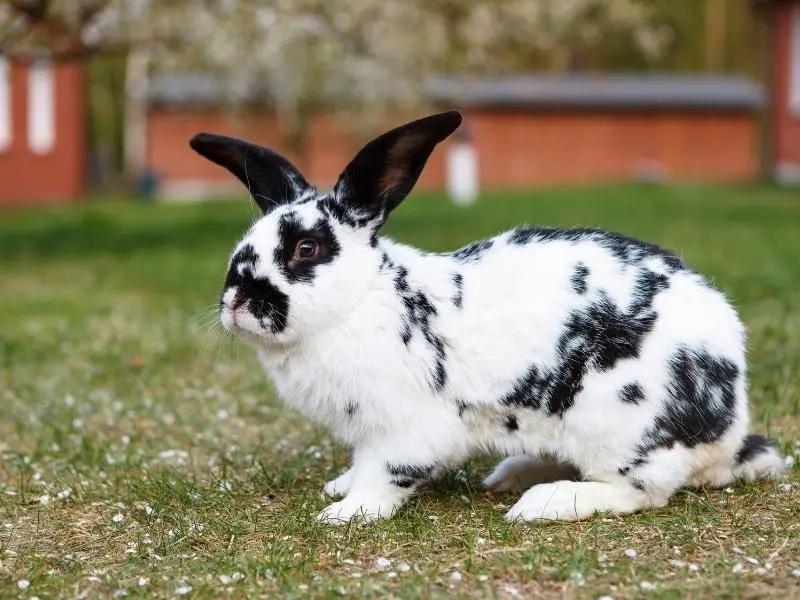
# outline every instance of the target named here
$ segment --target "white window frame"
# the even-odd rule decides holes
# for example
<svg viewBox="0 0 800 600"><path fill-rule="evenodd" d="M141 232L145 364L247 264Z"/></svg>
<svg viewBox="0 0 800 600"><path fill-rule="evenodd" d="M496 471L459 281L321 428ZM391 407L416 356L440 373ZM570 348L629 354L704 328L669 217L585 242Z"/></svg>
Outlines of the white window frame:
<svg viewBox="0 0 800 600"><path fill-rule="evenodd" d="M10 149L13 143L12 86L12 78L11 65L7 58L0 54L0 153Z"/></svg>
<svg viewBox="0 0 800 600"><path fill-rule="evenodd" d="M788 63L789 75L788 79L789 87L789 110L795 117L800 118L800 4L795 4L791 10L789 29L789 52Z"/></svg>
<svg viewBox="0 0 800 600"><path fill-rule="evenodd" d="M55 98L55 73L51 64L47 61L37 61L30 66L28 72L28 117L27 121L28 135L28 147L32 153L42 155L50 153L55 146L56 139L55 122L56 103Z"/></svg>

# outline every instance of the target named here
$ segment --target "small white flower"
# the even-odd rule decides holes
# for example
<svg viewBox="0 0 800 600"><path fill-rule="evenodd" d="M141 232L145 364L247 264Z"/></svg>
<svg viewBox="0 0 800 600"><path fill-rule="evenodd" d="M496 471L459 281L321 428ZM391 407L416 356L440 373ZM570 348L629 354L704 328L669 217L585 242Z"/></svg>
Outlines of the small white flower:
<svg viewBox="0 0 800 600"><path fill-rule="evenodd" d="M376 561L377 566L382 569L389 567L391 565L391 561L388 559L384 557L379 557Z"/></svg>
<svg viewBox="0 0 800 600"><path fill-rule="evenodd" d="M598 562L601 563L605 562L607 559L607 554L605 553L600 553L597 558Z"/></svg>
<svg viewBox="0 0 800 600"><path fill-rule="evenodd" d="M693 572L696 572L700 570L700 566L694 563L690 563L688 566L688 569Z"/></svg>
<svg viewBox="0 0 800 600"><path fill-rule="evenodd" d="M578 571L573 571L570 576L571 581L573 581L576 585L581 586L584 584L584 574Z"/></svg>
<svg viewBox="0 0 800 600"><path fill-rule="evenodd" d="M484 574L477 576L478 581L483 582L485 582L489 580L489 576Z"/></svg>
<svg viewBox="0 0 800 600"><path fill-rule="evenodd" d="M219 576L219 578L220 582L224 585L229 585L232 581L231 577L225 574Z"/></svg>
<svg viewBox="0 0 800 600"><path fill-rule="evenodd" d="M70 395L69 395L64 398L64 402L66 406L71 407L74 405L75 401L74 397Z"/></svg>
<svg viewBox="0 0 800 600"><path fill-rule="evenodd" d="M228 419L229 415L228 411L224 409L219 409L216 415L218 419L223 420Z"/></svg>
<svg viewBox="0 0 800 600"><path fill-rule="evenodd" d="M412 568L406 563L404 562L400 564L397 567L399 571L403 572L407 572Z"/></svg>
<svg viewBox="0 0 800 600"><path fill-rule="evenodd" d="M672 559L669 561L671 565L681 568L686 566L686 564L684 561L676 559Z"/></svg>
<svg viewBox="0 0 800 600"><path fill-rule="evenodd" d="M387 577L391 579L391 578L395 578L397 577L397 573L393 571L392 571L388 573L387 572Z"/></svg>
<svg viewBox="0 0 800 600"><path fill-rule="evenodd" d="M597 599L599 600L613 600L613 597L606 595L607 596L603 596L599 598Z"/></svg>
<svg viewBox="0 0 800 600"><path fill-rule="evenodd" d="M128 595L127 591L123 589L118 589L114 594L115 598L120 598L124 597Z"/></svg>
<svg viewBox="0 0 800 600"><path fill-rule="evenodd" d="M349 565L354 565L355 563L356 562L352 559L344 559L342 562Z"/></svg>
<svg viewBox="0 0 800 600"><path fill-rule="evenodd" d="M148 505L145 505L144 510L147 515L151 515L153 513L153 509L152 506Z"/></svg>
<svg viewBox="0 0 800 600"><path fill-rule="evenodd" d="M231 577L232 581L237 582L243 579L244 575L240 572L237 571L233 573Z"/></svg>
<svg viewBox="0 0 800 600"><path fill-rule="evenodd" d="M123 521L124 520L124 516L120 513L117 513L112 517L112 521L118 523Z"/></svg>
<svg viewBox="0 0 800 600"><path fill-rule="evenodd" d="M637 556L637 552L633 549L626 549L625 551L625 555L629 558L633 559Z"/></svg>
<svg viewBox="0 0 800 600"><path fill-rule="evenodd" d="M129 436L128 435L124 435L121 437L121 441L125 446L129 445L131 440Z"/></svg>
<svg viewBox="0 0 800 600"><path fill-rule="evenodd" d="M793 467L795 463L795 456L790 454L785 457L784 462L786 468L791 468Z"/></svg>
<svg viewBox="0 0 800 600"><path fill-rule="evenodd" d="M756 559L752 557L746 557L746 560L752 564L757 565L759 564L759 561Z"/></svg>
<svg viewBox="0 0 800 600"><path fill-rule="evenodd" d="M740 563L736 563L732 568L732 573L740 573L742 572L744 568L742 564Z"/></svg>
<svg viewBox="0 0 800 600"><path fill-rule="evenodd" d="M744 553L744 552L741 548L734 546L732 549L734 553L741 555L745 554Z"/></svg>
<svg viewBox="0 0 800 600"><path fill-rule="evenodd" d="M790 492L792 489L792 484L790 483L784 483L780 484L779 489L783 492Z"/></svg>
<svg viewBox="0 0 800 600"><path fill-rule="evenodd" d="M78 429L82 428L83 424L82 420L78 418L75 418L72 423L74 428L77 429Z"/></svg>
<svg viewBox="0 0 800 600"><path fill-rule="evenodd" d="M94 575L92 575L87 577L87 580L91 582L100 582L101 580L100 578Z"/></svg>
<svg viewBox="0 0 800 600"><path fill-rule="evenodd" d="M758 567L755 571L756 574L762 576L767 574L768 572L768 570L767 569L762 567Z"/></svg>
<svg viewBox="0 0 800 600"><path fill-rule="evenodd" d="M463 577L460 572L456 571L455 571L450 574L450 580L454 582L460 582L463 578Z"/></svg>
<svg viewBox="0 0 800 600"><path fill-rule="evenodd" d="M646 581L642 581L640 584L640 588L646 591L654 590L656 587L656 585L650 582Z"/></svg>
<svg viewBox="0 0 800 600"><path fill-rule="evenodd" d="M486 542L487 541L483 538L479 538L481 537L477 538L477 545L484 545Z"/></svg>
<svg viewBox="0 0 800 600"><path fill-rule="evenodd" d="M796 578L800 578L800 569L795 569L791 571L791 576L795 577Z"/></svg>
<svg viewBox="0 0 800 600"><path fill-rule="evenodd" d="M25 579L22 579L17 581L17 587L22 590L23 590L27 589L30 585L29 581Z"/></svg>
<svg viewBox="0 0 800 600"><path fill-rule="evenodd" d="M47 504L50 500L50 496L46 494L44 494L38 498L38 502L41 504Z"/></svg>
<svg viewBox="0 0 800 600"><path fill-rule="evenodd" d="M69 488L65 488L56 495L60 499L64 499L68 498L71 494L71 489Z"/></svg>
<svg viewBox="0 0 800 600"><path fill-rule="evenodd" d="M357 578L355 579L361 578L362 574L359 572L355 572L351 574L352 578Z"/></svg>
<svg viewBox="0 0 800 600"><path fill-rule="evenodd" d="M141 587L147 586L150 582L149 578L144 576L140 576L137 580L137 584Z"/></svg>
<svg viewBox="0 0 800 600"><path fill-rule="evenodd" d="M732 488L728 487L724 489L724 492L728 494L733 494L734 492L734 490Z"/></svg>
<svg viewBox="0 0 800 600"><path fill-rule="evenodd" d="M232 491L232 487L230 483L226 481L219 483L219 490L223 492L230 492Z"/></svg>
<svg viewBox="0 0 800 600"><path fill-rule="evenodd" d="M176 595L187 595L192 592L192 587L187 585L182 585L175 590Z"/></svg>
<svg viewBox="0 0 800 600"><path fill-rule="evenodd" d="M298 590L302 592L306 592L307 591L309 586L306 584L302 584L298 585Z"/></svg>

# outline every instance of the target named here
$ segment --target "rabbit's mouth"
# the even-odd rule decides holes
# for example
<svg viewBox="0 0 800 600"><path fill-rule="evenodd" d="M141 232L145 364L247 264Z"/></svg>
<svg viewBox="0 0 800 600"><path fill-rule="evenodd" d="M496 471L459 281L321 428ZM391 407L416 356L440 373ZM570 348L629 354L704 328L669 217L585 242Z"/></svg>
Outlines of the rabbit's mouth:
<svg viewBox="0 0 800 600"><path fill-rule="evenodd" d="M230 332L236 334L244 333L254 335L262 339L267 336L279 334L285 330L288 316L288 297L272 286L268 297L261 295L249 297L244 292L248 291L242 286L229 286L222 294L220 305L221 319L223 326Z"/></svg>

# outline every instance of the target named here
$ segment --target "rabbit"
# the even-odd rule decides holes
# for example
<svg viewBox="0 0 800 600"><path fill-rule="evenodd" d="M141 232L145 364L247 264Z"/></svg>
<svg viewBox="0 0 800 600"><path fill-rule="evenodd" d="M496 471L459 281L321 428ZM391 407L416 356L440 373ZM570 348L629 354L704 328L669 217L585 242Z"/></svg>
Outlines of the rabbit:
<svg viewBox="0 0 800 600"><path fill-rule="evenodd" d="M689 486L723 487L736 480L752 481L779 477L785 467L776 443L749 431L744 326L726 297L682 260L658 246L603 229L520 226L449 252L424 251L378 234L387 219L411 191L435 148L461 125L462 113L453 110L420 118L390 130L361 147L329 192L318 191L288 160L269 148L228 136L199 132L188 141L191 149L241 180L263 213L232 250L218 302L223 328L251 347L280 397L352 450L350 468L323 488L332 503L315 517L325 524L392 518L426 483L487 452L504 457L483 482L488 489L521 494L504 518L526 522L586 520L597 513L621 515L667 506L676 491Z"/></svg>

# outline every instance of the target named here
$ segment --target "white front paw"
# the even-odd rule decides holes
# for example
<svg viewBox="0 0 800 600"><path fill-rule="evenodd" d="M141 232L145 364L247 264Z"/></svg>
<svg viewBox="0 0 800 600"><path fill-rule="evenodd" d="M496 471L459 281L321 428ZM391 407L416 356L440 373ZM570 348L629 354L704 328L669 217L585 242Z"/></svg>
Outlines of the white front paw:
<svg viewBox="0 0 800 600"><path fill-rule="evenodd" d="M586 510L580 497L576 494L581 489L572 482L561 482L536 485L526 491L520 499L506 514L505 518L509 521L569 521L576 520L586 517Z"/></svg>
<svg viewBox="0 0 800 600"><path fill-rule="evenodd" d="M508 457L501 461L494 469L491 474L484 479L484 486L492 490L500 492L512 492L519 493L530 487L531 472L535 469L536 462L528 456L521 455Z"/></svg>
<svg viewBox="0 0 800 600"><path fill-rule="evenodd" d="M345 524L353 519L362 523L368 523L383 518L391 518L399 504L392 500L382 499L352 500L347 497L341 501L334 502L317 515L316 519L318 522L335 525Z"/></svg>
<svg viewBox="0 0 800 600"><path fill-rule="evenodd" d="M353 474L352 469L348 469L347 471L335 479L325 484L324 489L325 494L332 497L343 496L348 493L352 484Z"/></svg>

